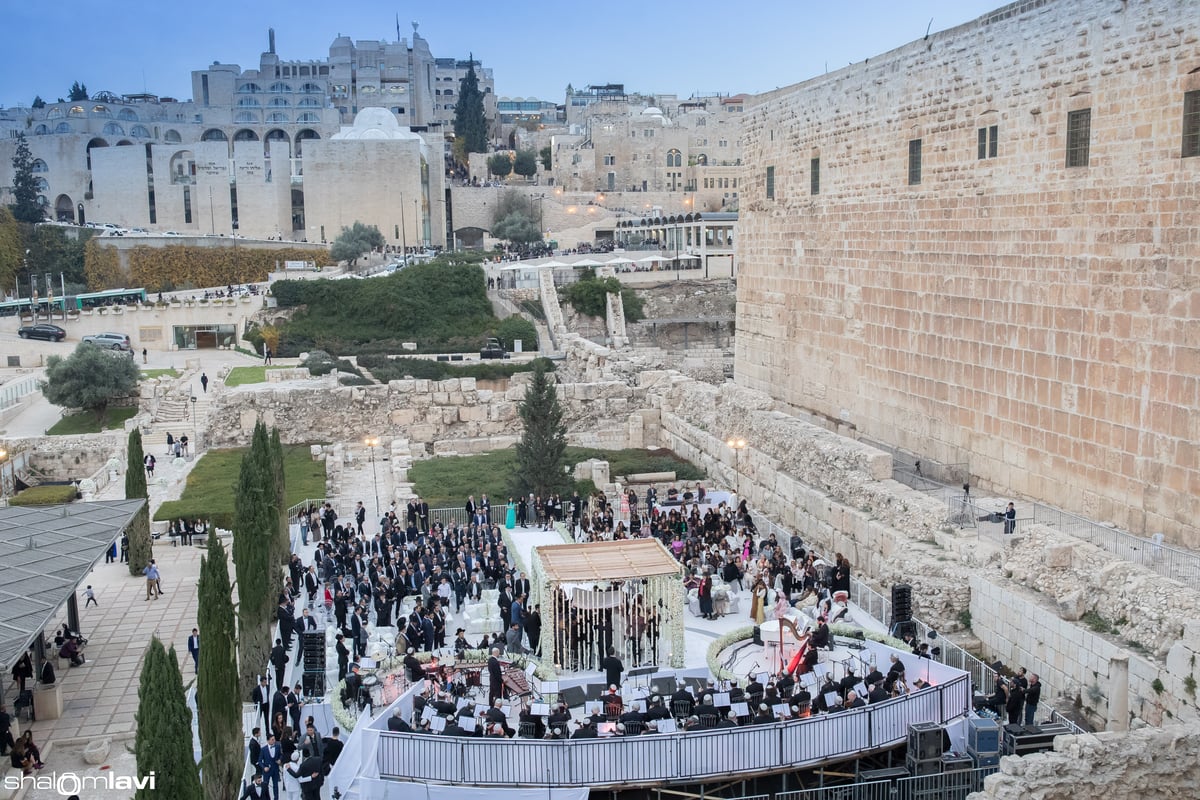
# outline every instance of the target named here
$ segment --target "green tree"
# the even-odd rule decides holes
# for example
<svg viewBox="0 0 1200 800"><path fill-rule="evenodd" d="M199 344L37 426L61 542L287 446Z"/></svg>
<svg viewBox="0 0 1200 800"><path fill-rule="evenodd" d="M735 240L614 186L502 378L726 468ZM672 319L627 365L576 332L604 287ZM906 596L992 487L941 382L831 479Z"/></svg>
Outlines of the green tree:
<svg viewBox="0 0 1200 800"><path fill-rule="evenodd" d="M238 630L240 646L239 679L242 697L248 697L257 683L257 676L267 663L271 644L270 633L273 605L272 589L276 582L273 558L276 548L277 517L272 511L278 505L265 425L260 421L256 426L249 451L242 458L236 490L233 535L233 552L238 588Z"/></svg>
<svg viewBox="0 0 1200 800"><path fill-rule="evenodd" d="M140 576L153 557L152 537L150 527L149 505L147 501L134 517L126 531L128 539L128 565L131 575ZM141 432L136 428L129 432L127 451L127 465L125 479L125 499L141 499L148 498L145 469L143 469L144 453Z"/></svg>
<svg viewBox="0 0 1200 800"><path fill-rule="evenodd" d="M31 107L34 109L41 109L45 107L46 103L44 99L40 95L36 95L32 102Z"/></svg>
<svg viewBox="0 0 1200 800"><path fill-rule="evenodd" d="M16 282L16 277L23 266L23 243L21 227L7 206L0 206L0 286L9 287L14 286Z"/></svg>
<svg viewBox="0 0 1200 800"><path fill-rule="evenodd" d="M604 317L606 313L607 294L620 292L626 319L630 322L638 322L644 318L644 311L642 301L635 291L623 286L616 277L597 278L592 268L587 268L582 273L579 280L567 287L564 292L564 299L580 314L596 317Z"/></svg>
<svg viewBox="0 0 1200 800"><path fill-rule="evenodd" d="M190 710L187 706L182 679L174 646L168 652L157 636L152 636L141 670L136 719L135 753L139 774L146 776L154 774L156 786L139 789L135 795L135 800L149 800L168 797L174 800L200 800L202 795L198 771L194 759ZM236 740L240 750L241 739Z"/></svg>
<svg viewBox="0 0 1200 800"><path fill-rule="evenodd" d="M487 153L488 135L488 123L485 115L483 94L479 88L478 80L474 67L473 54L471 54L467 73L460 83L458 99L455 106L454 129L455 135L464 137L464 153Z"/></svg>
<svg viewBox="0 0 1200 800"><path fill-rule="evenodd" d="M242 770L242 704L243 692L239 692L235 616L225 547L217 536L208 536L207 555L202 557L199 578L197 621L201 636L196 702L199 715L199 734L202 752L203 787L206 800L234 800L237 796Z"/></svg>
<svg viewBox="0 0 1200 800"><path fill-rule="evenodd" d="M572 481L564 471L566 444L566 427L563 421L563 412L558 400L553 376L547 373L544 361L538 358L534 363L533 375L519 409L524 428L522 437L517 446L518 467L515 478L514 494L532 493L544 497L550 494L569 490Z"/></svg>
<svg viewBox="0 0 1200 800"><path fill-rule="evenodd" d="M72 102L88 100L89 96L86 84L82 84L78 81L74 81L69 91L68 100Z"/></svg>
<svg viewBox="0 0 1200 800"><path fill-rule="evenodd" d="M272 428L268 443L268 451L275 494L274 499L274 508L276 512L276 552L275 563L279 589L283 588L283 581L291 556L291 540L286 511L287 501L283 450L278 428Z"/></svg>
<svg viewBox="0 0 1200 800"><path fill-rule="evenodd" d="M56 297L60 292L60 273L70 292L80 291L87 284L84 272L85 243L91 238L93 231L85 229L77 231L77 236L68 237L66 229L58 226L36 226L28 238L28 253L27 263L30 273L38 275L48 273L52 275Z"/></svg>
<svg viewBox="0 0 1200 800"><path fill-rule="evenodd" d="M552 160L552 150L550 146L544 146L539 152L539 156L544 170L548 172L552 170L553 163Z"/></svg>
<svg viewBox="0 0 1200 800"><path fill-rule="evenodd" d="M518 150L513 163L512 169L514 173L528 179L537 174L537 156L533 150Z"/></svg>
<svg viewBox="0 0 1200 800"><path fill-rule="evenodd" d="M15 201L11 207L13 216L20 222L33 223L41 222L45 216L38 202L38 190L33 171L33 157L24 133L17 135L17 141L11 161L13 169L12 192Z"/></svg>
<svg viewBox="0 0 1200 800"><path fill-rule="evenodd" d="M68 408L77 408L93 412L101 421L110 402L134 394L140 379L140 372L134 361L123 352L106 350L86 342L80 344L72 354L66 357L50 356L47 360L46 380L42 385L44 396L53 404Z"/></svg>
<svg viewBox="0 0 1200 800"><path fill-rule="evenodd" d="M487 161L487 165L489 173L501 178L507 177L512 171L513 165L513 161L508 152L499 152L489 157Z"/></svg>
<svg viewBox="0 0 1200 800"><path fill-rule="evenodd" d="M364 224L357 221L350 227L343 227L330 248L330 256L336 261L347 261L353 266L359 257L375 248L382 248L387 242L377 226Z"/></svg>
<svg viewBox="0 0 1200 800"><path fill-rule="evenodd" d="M542 236L538 224L521 212L513 212L493 225L492 233L495 237L517 243L527 243L541 240Z"/></svg>

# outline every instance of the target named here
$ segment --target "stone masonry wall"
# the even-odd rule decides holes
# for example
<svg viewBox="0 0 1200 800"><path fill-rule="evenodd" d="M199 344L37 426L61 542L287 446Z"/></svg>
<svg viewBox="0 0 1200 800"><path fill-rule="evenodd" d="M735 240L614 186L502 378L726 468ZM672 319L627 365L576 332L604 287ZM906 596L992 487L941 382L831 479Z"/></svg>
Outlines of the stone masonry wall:
<svg viewBox="0 0 1200 800"><path fill-rule="evenodd" d="M1192 212L1200 194L1200 157L1180 158L1185 92L1200 90L1200 15L1193 0L1026 0L856 64L764 96L748 114L739 235L737 381L795 407L811 408L886 443L947 463L966 462L983 481L1148 535L1161 530L1177 542L1200 547L1200 328L1200 229ZM1087 166L1066 167L1068 114L1091 109ZM996 127L996 157L978 158L979 131L989 143ZM919 174L910 175L910 144L919 141ZM819 160L819 186L812 192L812 159ZM768 169L773 171L773 197L766 197Z"/></svg>
<svg viewBox="0 0 1200 800"><path fill-rule="evenodd" d="M999 772L987 778L983 791L969 796L973 800L1077 800L1081 798L1104 798L1108 800L1193 800L1200 785L1200 726L1194 725L1174 725L1165 729L1143 729L1130 732L1057 737L1052 751L1021 757L1006 757L1001 759Z"/></svg>

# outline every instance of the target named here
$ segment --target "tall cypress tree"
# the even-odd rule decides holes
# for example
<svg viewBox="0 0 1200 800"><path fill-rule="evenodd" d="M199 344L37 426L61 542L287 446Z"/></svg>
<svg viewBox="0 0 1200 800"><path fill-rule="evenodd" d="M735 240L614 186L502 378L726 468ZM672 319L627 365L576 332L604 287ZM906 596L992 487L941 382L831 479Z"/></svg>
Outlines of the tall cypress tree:
<svg viewBox="0 0 1200 800"><path fill-rule="evenodd" d="M135 516L126 531L128 538L128 565L131 575L140 576L153 557L148 501ZM127 499L143 499L148 498L146 475L143 465L144 455L140 430L136 428L129 433L127 451L127 466L125 478L125 495Z"/></svg>
<svg viewBox="0 0 1200 800"><path fill-rule="evenodd" d="M519 411L525 430L517 446L518 464L516 493L523 494L530 492L543 497L553 493L566 491L569 481L563 470L566 445L566 429L553 380L547 373L544 360L539 359L534 362L533 374Z"/></svg>
<svg viewBox="0 0 1200 800"><path fill-rule="evenodd" d="M11 207L13 215L19 222L34 223L41 222L44 216L43 211L37 200L38 190L33 171L33 158L28 142L22 132L17 138L16 146L11 161L13 169L12 192L15 201Z"/></svg>
<svg viewBox="0 0 1200 800"><path fill-rule="evenodd" d="M454 130L456 137L463 137L466 153L487 153L488 137L488 125L484 108L483 94L479 88L478 80L474 67L473 54L471 54L467 73L460 83L459 95L455 108Z"/></svg>
<svg viewBox="0 0 1200 800"><path fill-rule="evenodd" d="M161 641L154 635L145 656L139 686L139 703L136 718L135 752L139 773L144 776L154 773L155 787L138 789L135 800L151 800L168 796L174 800L201 800L202 796L198 772L194 758L190 711L187 706L182 680L174 647L166 651Z"/></svg>
<svg viewBox="0 0 1200 800"><path fill-rule="evenodd" d="M239 690L234 610L225 548L217 536L209 536L206 556L202 557L198 589L198 626L201 636L196 702L199 715L199 733L202 751L203 788L205 800L233 800L237 797L242 769L242 694Z"/></svg>
<svg viewBox="0 0 1200 800"><path fill-rule="evenodd" d="M283 450L278 428L272 428L269 440L269 453L275 492L275 506L277 510L277 565L278 584L281 589L283 577L286 573L291 554L291 538L287 516L286 485Z"/></svg>
<svg viewBox="0 0 1200 800"><path fill-rule="evenodd" d="M272 513L276 500L265 428L260 422L256 427L250 450L243 456L236 490L233 551L238 589L238 634L240 645L239 672L242 697L248 698L257 682L257 677L266 666L271 644L270 635L273 589L277 568L272 557L276 551L277 533L276 516Z"/></svg>

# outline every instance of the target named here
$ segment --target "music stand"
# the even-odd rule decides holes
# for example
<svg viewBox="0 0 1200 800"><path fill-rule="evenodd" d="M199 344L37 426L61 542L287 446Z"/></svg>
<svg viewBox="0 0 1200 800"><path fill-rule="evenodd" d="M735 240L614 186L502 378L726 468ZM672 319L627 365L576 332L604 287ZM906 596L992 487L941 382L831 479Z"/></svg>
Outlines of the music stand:
<svg viewBox="0 0 1200 800"><path fill-rule="evenodd" d="M570 708L576 708L582 706L586 699L585 691L583 687L568 687L561 690L558 698Z"/></svg>
<svg viewBox="0 0 1200 800"><path fill-rule="evenodd" d="M656 666L651 666L632 669L626 673L626 680L647 677L656 673L657 673L659 668ZM650 682L648 680L644 683L648 686ZM636 686L637 681L634 682Z"/></svg>
<svg viewBox="0 0 1200 800"><path fill-rule="evenodd" d="M676 689L676 681L672 678L656 678L651 681L651 686L653 693L665 697L670 697Z"/></svg>

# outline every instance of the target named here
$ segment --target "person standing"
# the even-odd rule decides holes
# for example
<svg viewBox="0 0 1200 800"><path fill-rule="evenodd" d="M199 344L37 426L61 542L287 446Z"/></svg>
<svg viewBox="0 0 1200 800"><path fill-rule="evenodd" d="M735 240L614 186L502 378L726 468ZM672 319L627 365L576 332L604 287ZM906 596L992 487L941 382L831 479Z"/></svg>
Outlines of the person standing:
<svg viewBox="0 0 1200 800"><path fill-rule="evenodd" d="M146 348L143 348L142 352L143 358L143 363L144 365L148 363L148 352Z"/></svg>
<svg viewBox="0 0 1200 800"><path fill-rule="evenodd" d="M171 432L167 432L166 439L167 455L173 455L175 451L174 445L175 443L173 435Z"/></svg>
<svg viewBox="0 0 1200 800"><path fill-rule="evenodd" d="M192 658L194 663L194 672L198 674L198 662L200 643L200 639L197 628L193 628L191 634L188 639L187 645L188 651Z"/></svg>
<svg viewBox="0 0 1200 800"><path fill-rule="evenodd" d="M362 501L358 501L355 512L355 519L359 536L364 536L364 526L366 514Z"/></svg>
<svg viewBox="0 0 1200 800"><path fill-rule="evenodd" d="M278 797L278 789L281 776L280 772L282 765L282 750L273 732L268 732L267 744L263 746L260 754L258 766L262 771L264 778L264 784L268 779L271 783L271 797Z"/></svg>
<svg viewBox="0 0 1200 800"><path fill-rule="evenodd" d="M275 682L277 687L285 687L284 676L289 657L281 639L277 638L269 658L270 662L275 670L276 681Z"/></svg>
<svg viewBox="0 0 1200 800"><path fill-rule="evenodd" d="M1029 726L1034 725L1042 687L1040 683L1039 676L1035 673L1031 673L1028 687L1025 692L1024 701L1025 705L1024 712L1024 725Z"/></svg>
<svg viewBox="0 0 1200 800"><path fill-rule="evenodd" d="M503 697L503 675L501 665L499 660L500 650L497 648L492 648L487 664L489 679L489 705L494 706L496 701Z"/></svg>
<svg viewBox="0 0 1200 800"><path fill-rule="evenodd" d="M1015 533L1016 519L1016 513L1014 504L1009 501L1004 516L1004 534L1011 534Z"/></svg>
<svg viewBox="0 0 1200 800"><path fill-rule="evenodd" d="M98 603L95 597L95 593L91 585L87 585L84 592L84 595L86 599L85 604L85 609L90 605L96 605L98 608Z"/></svg>
<svg viewBox="0 0 1200 800"><path fill-rule="evenodd" d="M610 687L615 686L619 687L621 683L621 675L624 670L622 662L616 655L615 647L608 647L607 656L601 663L600 668L605 671L606 677L606 682Z"/></svg>
<svg viewBox="0 0 1200 800"><path fill-rule="evenodd" d="M26 651L13 667L11 672L13 680L19 685L19 691L23 693L26 689L26 681L33 677L34 673L31 656L31 651Z"/></svg>
<svg viewBox="0 0 1200 800"><path fill-rule="evenodd" d="M113 563L116 561L118 554L118 546L116 541L114 540L106 551L105 563Z"/></svg>
<svg viewBox="0 0 1200 800"><path fill-rule="evenodd" d="M203 371L200 377L200 381L202 388L203 393L206 393L209 380L206 374Z"/></svg>
<svg viewBox="0 0 1200 800"><path fill-rule="evenodd" d="M159 577L159 571L153 558L148 565L144 568L143 573L146 579L146 595L145 600L158 599L160 594L158 585Z"/></svg>
<svg viewBox="0 0 1200 800"><path fill-rule="evenodd" d="M270 347L264 342L264 364L270 365L272 362L272 352Z"/></svg>

